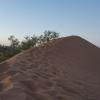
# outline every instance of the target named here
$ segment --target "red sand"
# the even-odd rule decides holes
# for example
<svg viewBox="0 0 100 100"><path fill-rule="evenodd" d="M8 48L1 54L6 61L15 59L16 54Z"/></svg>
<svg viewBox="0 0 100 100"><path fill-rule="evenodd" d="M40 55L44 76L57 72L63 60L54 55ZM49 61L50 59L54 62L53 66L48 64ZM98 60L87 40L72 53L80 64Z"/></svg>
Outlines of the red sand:
<svg viewBox="0 0 100 100"><path fill-rule="evenodd" d="M72 37L67 37L55 40L51 43L49 43L43 46L33 49L33 48L23 52L12 58L0 64L0 100L100 100L100 48L98 48L92 44L85 40L79 37L75 36L70 36Z"/></svg>

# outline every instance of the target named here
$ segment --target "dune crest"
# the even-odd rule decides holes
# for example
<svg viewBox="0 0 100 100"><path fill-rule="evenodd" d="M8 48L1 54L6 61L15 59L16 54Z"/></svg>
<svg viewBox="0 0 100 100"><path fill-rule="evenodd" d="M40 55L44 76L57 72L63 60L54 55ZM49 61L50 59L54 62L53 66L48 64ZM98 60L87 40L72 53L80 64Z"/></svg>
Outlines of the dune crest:
<svg viewBox="0 0 100 100"><path fill-rule="evenodd" d="M99 48L87 41L77 36L71 36L69 37L61 38L53 41L53 42L34 48L32 48L19 54L12 58L0 64L0 100L100 100L100 48Z"/></svg>

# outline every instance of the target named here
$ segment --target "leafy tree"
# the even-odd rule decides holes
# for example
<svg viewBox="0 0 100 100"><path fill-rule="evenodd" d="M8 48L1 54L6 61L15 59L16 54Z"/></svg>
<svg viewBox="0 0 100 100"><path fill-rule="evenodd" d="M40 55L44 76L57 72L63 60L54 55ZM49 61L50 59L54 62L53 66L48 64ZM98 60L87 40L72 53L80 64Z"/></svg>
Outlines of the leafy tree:
<svg viewBox="0 0 100 100"><path fill-rule="evenodd" d="M45 31L42 35L38 36L33 35L33 36L30 37L28 36L27 35L21 43L15 36L11 35L8 39L10 42L10 46L0 45L0 62L1 62L17 54L18 53L19 53L23 50L30 49L28 48L35 47L41 45L45 44L43 43L48 43L50 41L59 37L59 33L57 33L53 31Z"/></svg>
<svg viewBox="0 0 100 100"><path fill-rule="evenodd" d="M40 35L38 38L37 44L39 45L43 45L41 44L45 43L44 35Z"/></svg>
<svg viewBox="0 0 100 100"><path fill-rule="evenodd" d="M33 47L35 47L37 43L38 39L34 34L32 37L26 36L24 41L21 42L21 46L23 50Z"/></svg>
<svg viewBox="0 0 100 100"><path fill-rule="evenodd" d="M16 38L14 37L16 36L11 35L8 39L11 43L11 47L14 48L19 47L19 43L20 43L18 39Z"/></svg>
<svg viewBox="0 0 100 100"><path fill-rule="evenodd" d="M31 37L32 45L32 47L36 47L38 41L38 37L34 35Z"/></svg>
<svg viewBox="0 0 100 100"><path fill-rule="evenodd" d="M45 31L44 34L44 40L45 42L49 42L51 40L55 39L59 37L59 33L52 31Z"/></svg>
<svg viewBox="0 0 100 100"><path fill-rule="evenodd" d="M11 35L8 39L10 42L9 55L10 56L12 56L20 52L21 52L20 43L20 41L16 38L14 37L16 36Z"/></svg>

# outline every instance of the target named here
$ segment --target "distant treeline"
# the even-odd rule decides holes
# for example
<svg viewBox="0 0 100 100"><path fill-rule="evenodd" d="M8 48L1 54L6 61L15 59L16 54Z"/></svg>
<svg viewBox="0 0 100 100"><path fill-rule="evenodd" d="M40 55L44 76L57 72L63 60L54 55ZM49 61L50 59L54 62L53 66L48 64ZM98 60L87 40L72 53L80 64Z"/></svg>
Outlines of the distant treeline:
<svg viewBox="0 0 100 100"><path fill-rule="evenodd" d="M34 36L29 37L31 36L27 36L23 38L25 39L23 41L19 41L19 39L18 39L14 36L13 35L8 38L9 42L10 40L10 45L9 46L1 45L0 46L0 62L4 61L4 60L8 59L13 56L19 53L24 50L28 49L32 47L37 47L35 46L43 45L43 44L48 42L59 37L59 33L52 31L45 31L42 35L38 36L32 35Z"/></svg>

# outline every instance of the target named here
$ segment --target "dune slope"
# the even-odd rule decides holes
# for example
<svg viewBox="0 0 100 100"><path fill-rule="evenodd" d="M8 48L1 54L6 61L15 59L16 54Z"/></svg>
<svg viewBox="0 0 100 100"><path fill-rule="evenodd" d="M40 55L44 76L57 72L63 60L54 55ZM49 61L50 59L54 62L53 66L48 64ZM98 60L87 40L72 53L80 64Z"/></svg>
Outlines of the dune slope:
<svg viewBox="0 0 100 100"><path fill-rule="evenodd" d="M53 42L46 44L43 46L32 48L19 54L12 58L0 64L0 100L100 100L100 48L98 48L92 44L78 36L71 36L69 37L61 38L53 41Z"/></svg>

